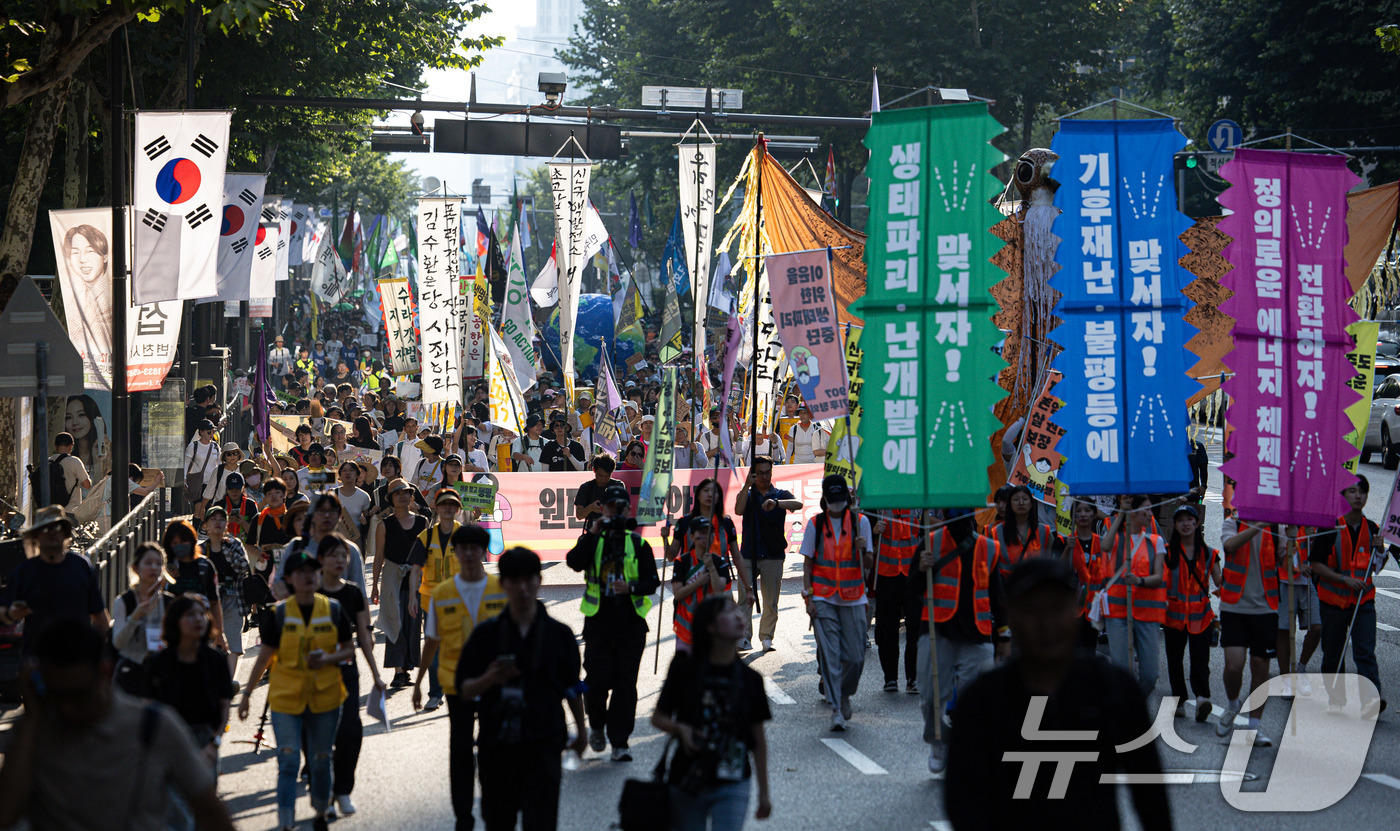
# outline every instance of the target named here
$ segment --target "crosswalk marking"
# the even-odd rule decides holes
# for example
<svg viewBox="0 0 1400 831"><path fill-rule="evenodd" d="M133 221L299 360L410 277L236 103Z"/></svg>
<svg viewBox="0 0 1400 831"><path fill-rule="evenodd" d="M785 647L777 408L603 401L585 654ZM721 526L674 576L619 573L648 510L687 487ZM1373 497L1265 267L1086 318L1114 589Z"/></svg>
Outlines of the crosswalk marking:
<svg viewBox="0 0 1400 831"><path fill-rule="evenodd" d="M1361 777L1396 790L1400 790L1400 779L1386 774L1370 773L1365 773Z"/></svg>
<svg viewBox="0 0 1400 831"><path fill-rule="evenodd" d="M796 703L794 699L782 690L772 678L765 676L764 681L765 690L768 696L775 704L782 705L792 705Z"/></svg>
<svg viewBox="0 0 1400 831"><path fill-rule="evenodd" d="M841 739L824 738L819 741L826 746L862 773L868 775L886 775L888 771Z"/></svg>
<svg viewBox="0 0 1400 831"><path fill-rule="evenodd" d="M931 820L929 824L933 831L952 831L953 827L950 821L946 820Z"/></svg>
<svg viewBox="0 0 1400 831"><path fill-rule="evenodd" d="M1400 599L1400 592L1384 589L1376 588L1376 593L1395 599Z"/></svg>
<svg viewBox="0 0 1400 831"><path fill-rule="evenodd" d="M1384 631L1400 631L1400 627L1395 626L1380 622L1377 622L1376 625L1379 630Z"/></svg>

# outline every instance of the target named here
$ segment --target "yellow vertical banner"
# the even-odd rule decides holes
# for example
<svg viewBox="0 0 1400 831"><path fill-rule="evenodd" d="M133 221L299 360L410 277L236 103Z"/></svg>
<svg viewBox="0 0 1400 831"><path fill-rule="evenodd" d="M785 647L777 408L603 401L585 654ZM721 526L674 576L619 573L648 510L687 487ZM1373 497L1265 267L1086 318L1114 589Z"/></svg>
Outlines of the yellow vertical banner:
<svg viewBox="0 0 1400 831"><path fill-rule="evenodd" d="M845 356L849 382L849 419L839 418L834 421L825 458L825 475L837 474L842 476L854 487L859 488L862 470L854 460L860 444L859 428L863 410L860 404L861 380L860 371L863 353L859 345L863 328L848 326L846 332Z"/></svg>
<svg viewBox="0 0 1400 831"><path fill-rule="evenodd" d="M1376 321L1357 321L1347 327L1353 346L1346 356L1356 371L1346 384L1361 395L1360 399L1346 408L1345 412L1354 429L1346 438L1359 452L1362 446L1369 421L1373 387L1375 356L1380 323ZM1354 457L1343 464L1346 470L1353 473L1357 471L1358 458Z"/></svg>

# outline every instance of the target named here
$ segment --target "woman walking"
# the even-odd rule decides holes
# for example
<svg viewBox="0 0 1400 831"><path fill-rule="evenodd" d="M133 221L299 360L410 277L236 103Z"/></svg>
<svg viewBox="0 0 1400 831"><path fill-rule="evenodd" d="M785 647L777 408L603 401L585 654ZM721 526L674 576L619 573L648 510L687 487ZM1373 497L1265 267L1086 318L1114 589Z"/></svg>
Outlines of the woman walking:
<svg viewBox="0 0 1400 831"><path fill-rule="evenodd" d="M415 551L418 536L429 526L427 519L411 511L414 501L414 488L402 479L395 479L386 487L394 512L377 527L371 603L380 604L378 628L385 633L386 641L384 666L396 670L389 686L402 687L412 684L409 671L418 665L421 651L417 601L418 589L414 565L421 565L426 559L426 552L419 545Z"/></svg>
<svg viewBox="0 0 1400 831"><path fill-rule="evenodd" d="M175 598L167 590L169 583L165 573L165 552L157 543L147 542L136 547L131 568L133 578L132 587L121 595L113 605L113 643L119 654L114 680L122 690L132 695L144 695L147 685L147 661L161 650L162 642L162 623L166 609Z"/></svg>
<svg viewBox="0 0 1400 831"><path fill-rule="evenodd" d="M678 738L681 746L672 761L669 775L671 831L737 831L744 825L750 798L750 778L758 778L757 819L767 819L772 811L769 793L767 747L763 722L772 719L761 676L738 660L738 642L744 633L745 613L726 595L716 595L701 603L693 615L694 652L675 655L651 720L656 728Z"/></svg>
<svg viewBox="0 0 1400 831"><path fill-rule="evenodd" d="M1214 579L1216 586L1222 585L1219 553L1205 544L1204 531L1195 505L1183 504L1176 508L1173 518L1175 533L1167 546L1165 565L1167 572L1167 603L1166 620L1163 631L1171 693L1177 699L1175 717L1185 717L1186 681L1183 660L1189 645L1191 690L1195 697L1195 721L1204 723L1213 709L1210 699L1210 652L1215 616L1210 604L1209 580Z"/></svg>
<svg viewBox="0 0 1400 831"><path fill-rule="evenodd" d="M1006 519L992 529L991 535L997 542L1001 552L999 568L1004 579L1008 576L1012 567L1026 557L1041 556L1050 556L1060 540L1051 525L1039 522L1037 505L1029 489L1024 485L1013 487L1008 494Z"/></svg>
<svg viewBox="0 0 1400 831"><path fill-rule="evenodd" d="M204 554L197 542L197 536L193 526L186 520L171 522L162 536L161 545L169 557L167 566L171 584L170 592L177 596L188 592L203 596L209 605L214 621L213 642L222 649L227 650L228 645L224 635L224 620L216 566ZM237 620L233 625L242 625Z"/></svg>

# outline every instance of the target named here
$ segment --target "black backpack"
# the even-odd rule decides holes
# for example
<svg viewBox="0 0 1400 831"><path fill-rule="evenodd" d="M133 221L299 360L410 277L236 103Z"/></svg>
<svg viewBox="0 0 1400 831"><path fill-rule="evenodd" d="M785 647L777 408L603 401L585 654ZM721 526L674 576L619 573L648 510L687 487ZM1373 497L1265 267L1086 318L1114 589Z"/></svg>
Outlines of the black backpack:
<svg viewBox="0 0 1400 831"><path fill-rule="evenodd" d="M49 504L67 507L73 494L65 485L66 473L62 463L70 454L59 453L49 461Z"/></svg>

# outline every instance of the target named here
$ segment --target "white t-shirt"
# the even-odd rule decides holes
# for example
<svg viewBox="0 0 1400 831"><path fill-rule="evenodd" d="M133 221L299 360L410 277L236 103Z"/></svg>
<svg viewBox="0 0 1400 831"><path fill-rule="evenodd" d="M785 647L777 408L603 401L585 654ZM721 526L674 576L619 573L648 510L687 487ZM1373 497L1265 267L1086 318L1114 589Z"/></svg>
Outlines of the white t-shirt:
<svg viewBox="0 0 1400 831"><path fill-rule="evenodd" d="M523 472L538 472L543 470L540 461L546 441L542 434L538 439L533 439L526 435L514 440L511 445L511 453L523 453L533 459L535 464L531 466L524 466L519 469Z"/></svg>
<svg viewBox="0 0 1400 831"><path fill-rule="evenodd" d="M816 452L820 450L825 451L828 437L827 432L814 422L808 427L804 429L800 423L793 426L790 432L791 444L791 461L795 464L808 464L817 462Z"/></svg>
<svg viewBox="0 0 1400 831"><path fill-rule="evenodd" d="M357 522L361 520L364 512L368 510L372 503L372 499L367 492L357 486L350 495L346 496L341 489L337 488L334 493L347 513Z"/></svg>
<svg viewBox="0 0 1400 831"><path fill-rule="evenodd" d="M819 537L816 525L816 516L807 524L800 550L801 556L814 559L816 551L816 543ZM814 597L815 600L841 606L852 606L865 605L868 601L863 590L861 597L854 600L844 600L835 594L829 597ZM872 550L872 536L868 517L862 514L859 519L858 534L864 540L866 552ZM839 544L841 536L843 519L831 522L833 536Z"/></svg>
<svg viewBox="0 0 1400 831"><path fill-rule="evenodd" d="M425 458L421 459L410 482L421 492L425 492L439 483L443 477L443 461L441 457L436 461L430 462Z"/></svg>
<svg viewBox="0 0 1400 831"><path fill-rule="evenodd" d="M490 469L488 459L484 450L480 449L473 449L467 452L467 460L469 464L479 467L483 472Z"/></svg>
<svg viewBox="0 0 1400 831"><path fill-rule="evenodd" d="M455 574L453 578L457 591L462 598L466 607L467 613L471 616L473 627L477 625L476 615L488 581L485 577L476 581L465 581L460 574ZM431 638L437 639L435 603L430 603L425 623L425 636Z"/></svg>

